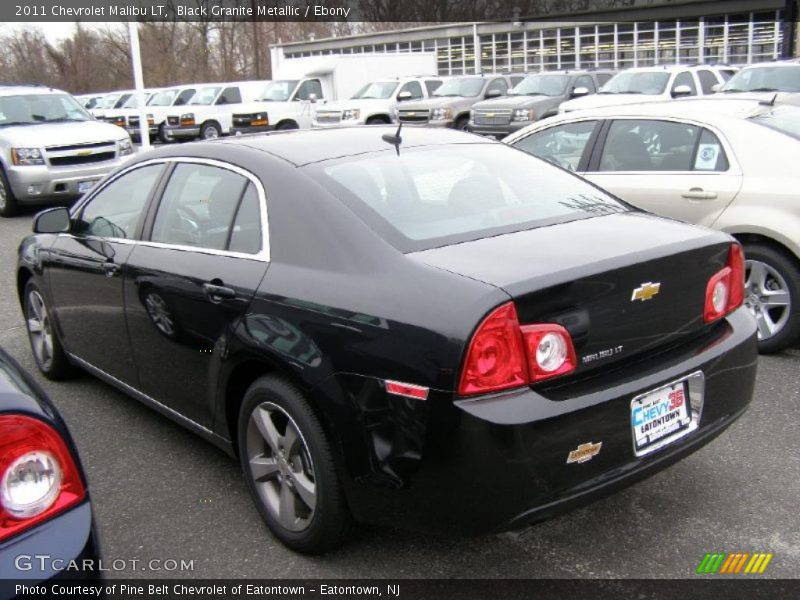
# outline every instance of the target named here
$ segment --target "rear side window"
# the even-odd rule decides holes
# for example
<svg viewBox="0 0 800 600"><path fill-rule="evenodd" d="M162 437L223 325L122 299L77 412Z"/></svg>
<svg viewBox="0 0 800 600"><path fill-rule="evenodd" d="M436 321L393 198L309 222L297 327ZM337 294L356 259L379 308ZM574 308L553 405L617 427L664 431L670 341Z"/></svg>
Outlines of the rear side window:
<svg viewBox="0 0 800 600"><path fill-rule="evenodd" d="M73 230L78 234L121 239L130 239L133 235L147 200L163 168L162 164L155 164L134 169L111 182L90 199L81 211L80 215L75 221Z"/></svg>
<svg viewBox="0 0 800 600"><path fill-rule="evenodd" d="M392 149L362 158L351 157L319 163L306 167L329 190L377 232L403 252L413 251L551 224L628 210L627 206L580 179L503 144L476 144L453 144L401 150L399 155Z"/></svg>
<svg viewBox="0 0 800 600"><path fill-rule="evenodd" d="M248 252L254 248L253 233L260 241L261 236L257 194L247 192L252 185L244 176L219 167L199 164L183 163L176 166L166 187L154 221L151 240L155 242L216 250L226 250ZM260 242L253 253L260 250Z"/></svg>
<svg viewBox="0 0 800 600"><path fill-rule="evenodd" d="M637 171L677 171L681 172L696 171L724 171L728 169L728 161L719 139L711 132L695 125L670 121L648 120L620 120L612 122L600 159L599 170L624 172Z"/></svg>
<svg viewBox="0 0 800 600"><path fill-rule="evenodd" d="M572 171L578 170L581 159L586 149L587 144L596 125L596 121L582 121L580 122L551 127L535 133L514 142L513 146L545 160Z"/></svg>

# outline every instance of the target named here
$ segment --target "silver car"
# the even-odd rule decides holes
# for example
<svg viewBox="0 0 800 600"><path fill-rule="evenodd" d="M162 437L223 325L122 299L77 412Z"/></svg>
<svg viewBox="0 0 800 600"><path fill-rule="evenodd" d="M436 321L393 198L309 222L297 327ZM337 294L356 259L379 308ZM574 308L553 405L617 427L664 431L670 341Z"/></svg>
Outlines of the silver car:
<svg viewBox="0 0 800 600"><path fill-rule="evenodd" d="M634 205L654 213L722 230L735 236L744 245L747 267L745 302L757 319L760 351L767 353L779 350L795 342L800 334L800 208L797 195L800 188L800 106L733 99L727 100L698 99L611 107L568 113L534 125L504 139L504 142L579 174Z"/></svg>
<svg viewBox="0 0 800 600"><path fill-rule="evenodd" d="M85 193L133 152L130 138L124 130L113 125L96 121L73 97L65 92L44 87L0 86L0 217L12 216L20 205L43 204L53 202L71 202Z"/></svg>

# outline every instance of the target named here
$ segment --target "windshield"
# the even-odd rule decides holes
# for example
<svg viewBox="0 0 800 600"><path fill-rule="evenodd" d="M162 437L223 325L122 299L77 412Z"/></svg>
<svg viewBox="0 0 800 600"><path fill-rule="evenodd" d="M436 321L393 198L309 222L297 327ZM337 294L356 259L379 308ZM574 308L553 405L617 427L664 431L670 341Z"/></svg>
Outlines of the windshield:
<svg viewBox="0 0 800 600"><path fill-rule="evenodd" d="M325 161L308 167L321 183L377 232L401 251L408 252L544 226L549 224L626 211L628 207L577 177L503 144L452 144L400 150L399 155L392 149L362 158L350 157Z"/></svg>
<svg viewBox="0 0 800 600"><path fill-rule="evenodd" d="M177 89L159 91L151 96L147 103L148 106L170 106L178 93Z"/></svg>
<svg viewBox="0 0 800 600"><path fill-rule="evenodd" d="M206 87L199 90L188 103L190 105L211 105L214 101L222 88L220 87Z"/></svg>
<svg viewBox="0 0 800 600"><path fill-rule="evenodd" d="M122 108L138 108L137 95L138 94L134 93L123 103ZM153 97L153 93L149 92L143 92L145 99L145 105L149 104L149 100Z"/></svg>
<svg viewBox="0 0 800 600"><path fill-rule="evenodd" d="M398 82L372 82L361 88L356 94L352 96L352 99L387 99L391 97L398 85Z"/></svg>
<svg viewBox="0 0 800 600"><path fill-rule="evenodd" d="M66 94L28 94L22 95L0 97L0 126L37 124L54 122L77 121L81 122L92 120L91 116L85 111L73 97Z"/></svg>
<svg viewBox="0 0 800 600"><path fill-rule="evenodd" d="M780 105L773 108L768 112L748 118L753 122L779 131L800 140L800 108L794 106Z"/></svg>
<svg viewBox="0 0 800 600"><path fill-rule="evenodd" d="M663 93L671 75L667 72L661 71L641 71L639 72L622 72L616 75L600 88L599 94L617 94L628 93L650 95L657 95Z"/></svg>
<svg viewBox="0 0 800 600"><path fill-rule="evenodd" d="M256 100L260 101L287 101L298 84L298 80L278 80L269 82Z"/></svg>
<svg viewBox="0 0 800 600"><path fill-rule="evenodd" d="M746 68L740 71L735 75L721 88L722 92L728 93L761 91L770 92L800 92L800 65L781 67L769 66Z"/></svg>
<svg viewBox="0 0 800 600"><path fill-rule="evenodd" d="M509 95L533 95L560 96L564 94L570 78L568 75L555 75L535 74L527 77L514 87L509 93Z"/></svg>
<svg viewBox="0 0 800 600"><path fill-rule="evenodd" d="M485 80L479 77L465 77L461 78L451 79L444 82L432 95L439 97L455 97L459 96L470 97L474 97L479 95L483 87Z"/></svg>
<svg viewBox="0 0 800 600"><path fill-rule="evenodd" d="M96 108L106 109L113 108L119 98L120 98L121 94L111 94L105 96L98 100Z"/></svg>

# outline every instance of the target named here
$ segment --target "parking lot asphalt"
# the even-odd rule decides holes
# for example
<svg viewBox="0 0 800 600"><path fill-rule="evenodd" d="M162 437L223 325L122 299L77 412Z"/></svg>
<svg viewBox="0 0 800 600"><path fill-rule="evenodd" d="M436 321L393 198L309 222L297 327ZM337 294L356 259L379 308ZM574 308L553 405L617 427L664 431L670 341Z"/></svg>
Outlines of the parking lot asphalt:
<svg viewBox="0 0 800 600"><path fill-rule="evenodd" d="M280 578L536 578L540 577L665 578L700 577L694 572L706 552L774 552L774 557L763 577L797 577L800 573L800 520L796 515L800 492L800 416L800 348L760 359L755 399L747 413L716 441L671 468L615 495L568 514L516 533L460 538L361 526L350 544L335 553L311 558L292 553L271 537L248 496L237 462L206 442L86 373L68 382L53 383L38 375L29 347L16 294L14 272L18 242L31 230L32 212L12 219L0 219L0 344L34 374L54 400L75 437L89 480L105 561L140 559L137 571L127 562L125 570L109 573L110 577ZM165 572L140 569L150 559L193 561L193 570Z"/></svg>

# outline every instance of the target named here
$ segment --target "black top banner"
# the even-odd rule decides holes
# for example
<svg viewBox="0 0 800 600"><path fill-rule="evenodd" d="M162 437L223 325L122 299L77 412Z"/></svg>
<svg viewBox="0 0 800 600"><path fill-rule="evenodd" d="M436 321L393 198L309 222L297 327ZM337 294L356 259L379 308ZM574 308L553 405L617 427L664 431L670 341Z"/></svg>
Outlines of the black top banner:
<svg viewBox="0 0 800 600"><path fill-rule="evenodd" d="M3 0L0 4L0 20L7 22L102 22L125 21L169 22L182 21L245 21L436 22L497 21L557 17L574 19L581 14L590 15L597 12L663 6L678 7L689 4L713 4L715 1L679 0Z"/></svg>

